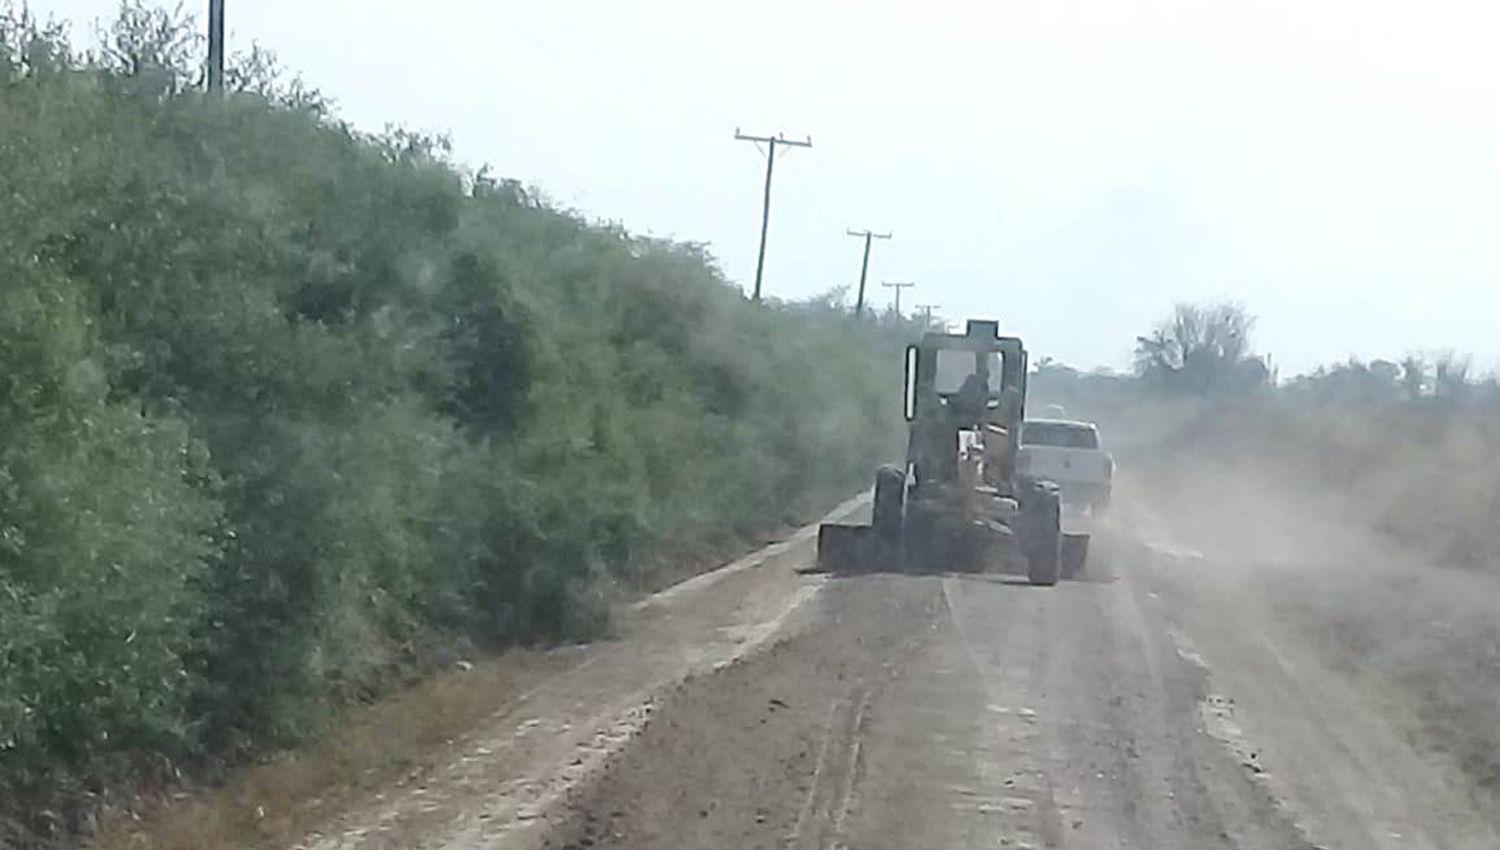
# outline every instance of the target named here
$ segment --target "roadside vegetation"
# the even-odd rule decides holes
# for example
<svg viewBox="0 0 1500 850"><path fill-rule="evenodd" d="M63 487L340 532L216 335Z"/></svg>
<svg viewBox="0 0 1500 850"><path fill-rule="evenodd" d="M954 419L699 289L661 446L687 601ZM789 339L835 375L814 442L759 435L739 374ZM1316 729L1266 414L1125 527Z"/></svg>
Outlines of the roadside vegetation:
<svg viewBox="0 0 1500 850"><path fill-rule="evenodd" d="M199 43L175 15L127 3L100 47L85 53L16 6L0 6L0 707L0 845L16 846L87 831L90 817L118 789L168 787L317 734L339 710L483 648L584 638L607 632L614 599L762 540L783 524L803 521L862 486L873 463L899 449L899 351L910 329L898 322L856 325L837 302L749 304L702 246L652 239L586 221L518 183L449 162L443 138L396 130L372 136L342 123L319 93L281 75L262 51L236 57L225 98L199 94Z"/></svg>

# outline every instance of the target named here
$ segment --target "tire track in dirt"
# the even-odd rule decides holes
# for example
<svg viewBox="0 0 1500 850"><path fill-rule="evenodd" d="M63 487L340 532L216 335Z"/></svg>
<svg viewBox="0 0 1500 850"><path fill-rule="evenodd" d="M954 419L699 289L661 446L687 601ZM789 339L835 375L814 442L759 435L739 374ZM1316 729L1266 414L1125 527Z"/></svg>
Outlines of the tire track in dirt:
<svg viewBox="0 0 1500 850"><path fill-rule="evenodd" d="M847 823L860 804L860 789L865 773L865 744L884 691L931 640L929 627L940 603L933 584L914 592L898 587L898 579L871 577L858 580L834 580L779 641L710 675L693 677L664 699L643 733L601 770L594 783L566 802L566 814L546 837L544 846L558 848L605 846L619 848L769 846L800 848L850 846Z"/></svg>
<svg viewBox="0 0 1500 850"><path fill-rule="evenodd" d="M861 767L861 736L865 731L865 715L869 707L870 691L861 684L846 698L835 702L812 775L812 784L794 828L784 843L787 847L805 850L832 845L842 830Z"/></svg>
<svg viewBox="0 0 1500 850"><path fill-rule="evenodd" d="M1052 723L1037 723L1041 699L1040 686L1046 680L1051 657L1049 646L1051 633L1045 610L1032 612L1043 617L1041 629L1019 617L1007 617L1003 639L989 634L985 643L991 653L981 653L954 598L963 579L945 578L943 588L947 618L976 680L983 683L988 712L995 716L993 733L1003 749L987 761L986 767L1003 768L1007 777L1000 782L1007 792L999 802L1015 811L1027 811L1026 818L1015 817L996 825L996 840L1023 846L1033 842L1048 847L1061 847L1063 838L1054 772L1055 740ZM1015 593L1027 593L1031 589L1015 585ZM1003 654L993 651L1003 646Z"/></svg>

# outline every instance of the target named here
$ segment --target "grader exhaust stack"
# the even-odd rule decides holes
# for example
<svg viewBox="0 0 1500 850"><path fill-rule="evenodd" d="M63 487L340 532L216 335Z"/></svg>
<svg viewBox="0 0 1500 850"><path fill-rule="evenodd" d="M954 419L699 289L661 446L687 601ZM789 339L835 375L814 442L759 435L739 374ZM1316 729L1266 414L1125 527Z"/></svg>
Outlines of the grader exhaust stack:
<svg viewBox="0 0 1500 850"><path fill-rule="evenodd" d="M1062 534L1060 497L1055 484L1016 473L1015 461L1026 398L1027 354L1019 338L1000 336L997 321L969 320L964 334L929 333L907 349L903 399L909 435L905 464L881 467L876 476L870 525L825 524L819 528L818 563L821 569L837 573L892 570L911 571L1000 571L1019 561L1033 584L1049 585L1080 570L1086 557L1088 536Z"/></svg>

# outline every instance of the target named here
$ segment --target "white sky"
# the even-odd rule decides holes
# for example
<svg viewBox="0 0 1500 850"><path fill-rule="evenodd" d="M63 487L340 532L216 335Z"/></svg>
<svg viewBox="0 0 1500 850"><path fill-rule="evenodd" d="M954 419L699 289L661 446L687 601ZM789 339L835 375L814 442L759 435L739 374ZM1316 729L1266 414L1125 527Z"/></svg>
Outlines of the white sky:
<svg viewBox="0 0 1500 850"><path fill-rule="evenodd" d="M1025 2L770 0L735 4L706 0L487 2L480 0L227 0L231 51L257 40L337 101L342 115L371 130L392 122L452 133L458 158L540 186L559 202L638 231L709 243L733 280L751 285L757 247L763 162L753 145L732 140L732 132L811 134L815 147L778 156L765 284L768 295L796 297L856 282L861 245L845 227L895 231L893 241L875 243L870 276L875 304L887 302L880 280L916 280L904 304L935 303L946 317L992 316L1027 338L1029 349L1080 366L1127 366L1134 337L1181 299L1233 298L1259 316L1258 348L1272 352L1285 375L1349 356L1398 356L1409 350L1457 349L1488 370L1500 359L1500 334L1494 333L1500 260L1500 6L1477 2L1032 0ZM72 21L80 37L115 8L114 0L30 0L34 11Z"/></svg>

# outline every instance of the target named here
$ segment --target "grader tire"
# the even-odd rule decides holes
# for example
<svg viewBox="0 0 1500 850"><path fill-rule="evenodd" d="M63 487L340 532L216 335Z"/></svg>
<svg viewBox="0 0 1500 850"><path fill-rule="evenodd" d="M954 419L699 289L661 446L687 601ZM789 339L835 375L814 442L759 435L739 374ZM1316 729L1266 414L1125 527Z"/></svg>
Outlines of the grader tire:
<svg viewBox="0 0 1500 850"><path fill-rule="evenodd" d="M893 545L899 543L903 526L906 476L902 470L892 465L886 465L877 470L872 509L872 524L876 534L884 543Z"/></svg>
<svg viewBox="0 0 1500 850"><path fill-rule="evenodd" d="M1029 583L1038 586L1055 586L1061 577L1062 563L1061 505L1056 489L1039 487L1029 494L1030 511L1023 504L1023 511L1030 514L1028 525L1029 537L1027 548Z"/></svg>

